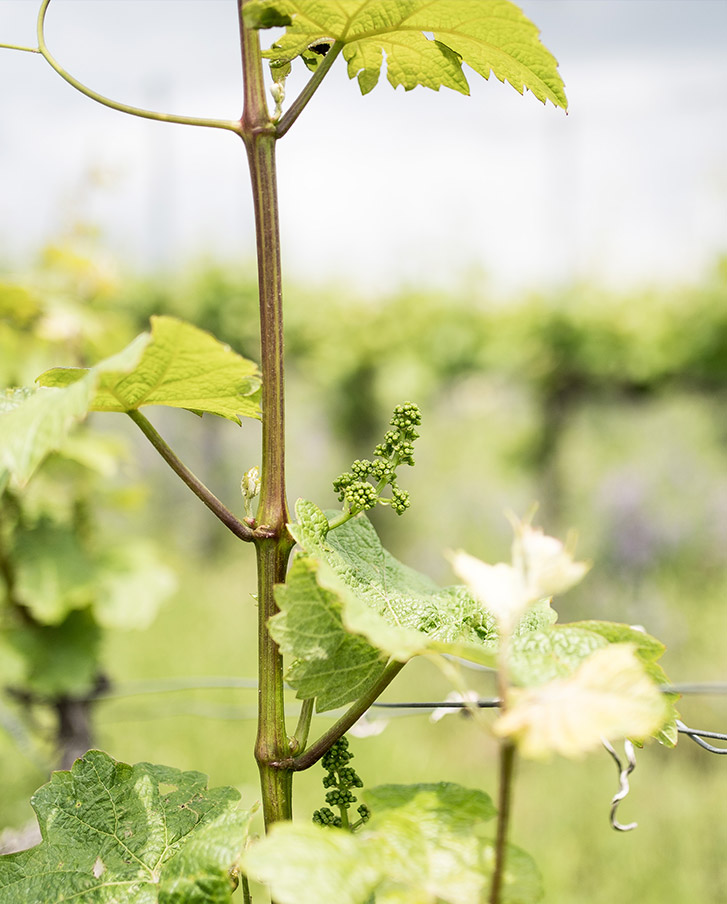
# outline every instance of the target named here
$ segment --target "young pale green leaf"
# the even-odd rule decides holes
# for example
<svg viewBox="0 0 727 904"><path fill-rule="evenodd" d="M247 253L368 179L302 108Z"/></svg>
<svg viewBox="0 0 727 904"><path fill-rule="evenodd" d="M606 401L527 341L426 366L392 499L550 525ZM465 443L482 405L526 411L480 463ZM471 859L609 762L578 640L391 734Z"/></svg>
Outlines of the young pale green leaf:
<svg viewBox="0 0 727 904"><path fill-rule="evenodd" d="M337 43L342 44L350 78L357 77L362 93L367 94L378 82L384 58L387 66L387 77L393 88L402 85L407 91L419 85L437 90L442 86L467 94L470 89L462 67L463 61L487 80L492 72L502 82L508 81L520 94L527 88L542 102L549 100L556 106L566 108L567 102L555 59L540 41L537 27L510 0L370 0L364 3L358 0L254 0L245 7L247 19L253 26L263 28L276 18L279 24L285 17L292 20L285 33L264 55L276 65L310 54L310 49Z"/></svg>
<svg viewBox="0 0 727 904"><path fill-rule="evenodd" d="M636 649L636 654L643 663L645 670L654 683L662 688L670 683L663 668L657 661L665 651L665 646L659 640L639 629L628 625L604 621L584 621L575 623L571 627L583 628L604 638L610 643L632 643ZM679 697L677 693L663 693L669 709L669 717L661 729L655 736L658 741L668 747L675 747L678 741L677 721L679 717L675 704Z"/></svg>
<svg viewBox="0 0 727 904"><path fill-rule="evenodd" d="M285 584L277 586L275 593L280 612L268 621L269 631L285 654L292 656L294 661L286 673L286 680L302 699L316 697L316 708L320 712L341 706L354 700L379 678L386 665L386 658L362 637L347 632L342 624L341 612L342 606L336 595L319 587L316 581L317 564L312 560L299 556L294 561Z"/></svg>
<svg viewBox="0 0 727 904"><path fill-rule="evenodd" d="M88 371L79 369L72 371L75 375L71 385L61 384L57 387L34 390L22 389L6 395L0 407L0 485L4 479L9 479L14 487L22 489L45 458L65 445L69 432L88 414L100 375L107 367L119 372L128 372L137 365L149 336L141 336L120 353Z"/></svg>
<svg viewBox="0 0 727 904"><path fill-rule="evenodd" d="M304 823L275 823L266 837L250 846L242 857L242 869L249 877L268 885L276 904L320 904L325 901L340 904L368 904L373 890L379 882L379 869L375 861L377 850L363 845L359 836L346 831Z"/></svg>
<svg viewBox="0 0 727 904"><path fill-rule="evenodd" d="M665 645L660 641L642 630L625 624L613 622L593 620L585 620L578 622L571 623L569 627L587 630L602 637L609 643L630 643L635 646L637 655L644 663L657 660L662 656L666 649Z"/></svg>
<svg viewBox="0 0 727 904"><path fill-rule="evenodd" d="M341 615L344 627L355 634L363 634L375 647L401 662L424 652L451 653L485 665L493 665L497 643L494 618L461 587L440 588L431 579L401 563L384 549L373 527L365 516L359 515L329 533L326 516L312 503L300 499L295 509L299 520L289 528L306 555L318 563L317 580L320 587L336 595L342 604Z"/></svg>
<svg viewBox="0 0 727 904"><path fill-rule="evenodd" d="M101 411L126 412L150 405L160 405L187 409L199 414L208 413L217 415L240 424L240 416L259 418L259 390L260 382L256 365L233 351L210 334L182 321L167 316L151 317L151 335L136 366L131 370L114 370L108 366L91 368L98 373L90 410ZM82 379L90 372L80 368L54 368L37 379L45 387L67 387Z"/></svg>
<svg viewBox="0 0 727 904"><path fill-rule="evenodd" d="M510 644L509 676L513 684L528 687L536 687L558 678L565 678L573 673L592 653L611 644L631 644L644 670L656 688L668 685L668 678L657 661L666 648L662 643L644 632L623 624L598 621L585 621L563 625L557 625L545 630L515 636ZM668 714L662 726L654 735L659 742L670 747L676 746L678 736L676 721L679 715L674 705L678 694L662 694Z"/></svg>
<svg viewBox="0 0 727 904"><path fill-rule="evenodd" d="M603 738L611 741L623 738L643 739L659 732L669 718L669 707L658 687L648 675L632 644L610 644L593 652L568 678L558 678L536 687L510 690L506 709L492 727L496 734L514 739L523 755L535 758L545 758L554 753L575 757L597 748Z"/></svg>
<svg viewBox="0 0 727 904"><path fill-rule="evenodd" d="M583 578L589 567L588 563L575 561L570 550L559 540L545 535L541 529L532 527L528 521L514 523L515 536L512 549L512 563L487 564L463 551L452 553L450 557L454 571L465 583L471 592L496 618L501 632L508 636L512 634L529 607L568 589Z"/></svg>
<svg viewBox="0 0 727 904"><path fill-rule="evenodd" d="M578 666L596 650L607 646L608 642L596 633L574 625L555 625L545 630L521 634L513 638L510 645L508 661L509 677L513 684L523 686L537 686L558 678L566 677L574 672Z"/></svg>
<svg viewBox="0 0 727 904"><path fill-rule="evenodd" d="M250 813L235 809L239 794L232 788L207 789L205 775L144 763L131 766L115 761L102 751L91 751L75 762L70 772L56 772L31 800L43 835L41 844L29 850L0 857L0 899L4 904L57 903L70 900L92 904L172 904L183 901L210 904L228 904L233 886L232 878L246 839Z"/></svg>
<svg viewBox="0 0 727 904"><path fill-rule="evenodd" d="M441 904L478 904L487 899L494 861L494 846L489 836L495 809L486 793L444 783L407 786L384 786L363 792L372 814L369 823L356 835L335 829L289 823L275 826L264 840L250 847L244 855L243 869L268 884L275 900L282 904L318 904L322 901L335 901L339 904ZM507 851L505 882L502 900L508 904L530 904L542 898L540 879L532 860L523 852L511 847Z"/></svg>

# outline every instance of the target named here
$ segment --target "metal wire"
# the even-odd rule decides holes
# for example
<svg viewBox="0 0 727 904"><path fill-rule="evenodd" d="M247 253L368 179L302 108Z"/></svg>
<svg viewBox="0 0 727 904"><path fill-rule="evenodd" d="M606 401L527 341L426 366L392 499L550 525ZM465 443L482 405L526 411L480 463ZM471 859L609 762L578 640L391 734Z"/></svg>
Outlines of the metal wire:
<svg viewBox="0 0 727 904"><path fill-rule="evenodd" d="M727 695L727 682L693 682L689 683L682 683L670 685L662 685L661 690L667 693L675 693L691 695Z"/></svg>
<svg viewBox="0 0 727 904"><path fill-rule="evenodd" d="M712 745L702 739L706 737L727 742L727 734L700 730L690 728L678 719L676 723L678 731L687 736L701 747L709 752L720 755L727 755L727 748L723 748Z"/></svg>
<svg viewBox="0 0 727 904"><path fill-rule="evenodd" d="M257 680L234 677L206 677L162 679L151 681L128 682L99 695L98 700L108 700L140 695L199 689L235 689L239 688L256 689ZM429 710L442 709L463 710L473 706L481 709L498 708L502 701L495 696L468 702L447 700L439 701L374 702L372 708L399 710ZM691 728L677 719L678 732L688 737L703 749L718 755L727 755L727 749L708 743L705 738L727 742L727 733L723 733ZM694 695L704 695L727 694L727 682L666 684L660 689L665 693L674 693ZM234 718L229 710L220 718ZM204 714L215 717L208 708Z"/></svg>
<svg viewBox="0 0 727 904"><path fill-rule="evenodd" d="M466 709L473 706L480 708L498 708L502 702L497 698L484 698L476 701L466 702L455 701L399 702L388 703L384 702L376 702L371 706L379 708L402 709ZM723 733L693 729L689 727L678 719L676 723L678 732L687 736L701 747L709 752L722 755L727 755L727 748L723 748L712 745L702 739L707 738L714 739L727 742L727 733ZM668 692L673 692L671 685Z"/></svg>
<svg viewBox="0 0 727 904"><path fill-rule="evenodd" d="M374 707L381 708L402 709L406 708L415 709L466 709L473 706L480 708L495 708L500 707L502 701L498 698L487 698L469 702L459 701L421 702L407 702L403 703L395 702L376 702L371 705Z"/></svg>

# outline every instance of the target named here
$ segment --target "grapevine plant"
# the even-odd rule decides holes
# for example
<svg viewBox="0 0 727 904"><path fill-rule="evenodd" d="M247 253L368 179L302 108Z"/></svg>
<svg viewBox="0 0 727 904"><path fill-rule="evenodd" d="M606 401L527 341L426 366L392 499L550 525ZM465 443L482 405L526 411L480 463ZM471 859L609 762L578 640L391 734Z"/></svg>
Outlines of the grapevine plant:
<svg viewBox="0 0 727 904"><path fill-rule="evenodd" d="M242 811L232 788L208 789L204 775L146 763L127 765L93 749L39 790L32 800L43 835L38 847L0 858L0 902L225 902L239 883L246 901L252 900L249 878L267 885L276 904L535 903L543 894L532 858L508 841L515 757L580 756L606 742L654 738L671 747L676 741L676 713L658 660L664 648L657 640L630 626L596 621L559 625L550 599L578 582L588 570L568 546L546 535L528 520L514 520L512 562L489 565L461 550L447 553L461 583L443 589L384 550L366 512L381 503L401 516L411 503L399 481L413 458L422 413L412 401L398 405L371 459L358 459L332 483L343 507L333 512L299 499L292 516L286 498L282 280L275 156L277 143L288 133L339 56L365 95L377 86L383 66L392 87L469 90L463 64L565 110L566 100L556 61L539 40L537 29L510 0L241 0L238 6L244 101L239 120L203 119L142 110L102 96L77 80L50 54L43 28L50 0L41 0L37 47L3 46L40 55L73 87L100 103L134 116L230 132L242 139L249 166L257 233L261 368L193 325L168 315L153 317L149 329L116 354L89 367L53 368L39 376L33 388L7 391L0 417L0 479L13 493L23 494L45 458L64 447L73 428L94 410L128 415L184 483L257 557L259 716L255 748L266 837L248 838L252 807ZM464 699L468 697L460 660L497 670L500 713L494 721L473 707L473 717L499 740L499 787L495 803L484 791L442 782L363 789L344 736L411 659L419 655L435 663ZM180 459L140 409L158 404L240 423L242 418L262 419L261 469L247 471L241 483L247 514L239 519ZM293 777L321 761L325 770L326 803L310 821L293 821ZM292 104L285 95L286 77L300 61L312 74ZM345 712L320 737L311 736L312 714L342 708ZM287 683L302 701L297 727L286 724L284 689ZM270 64L273 110L267 107L264 60ZM263 51L260 40L269 27L279 36Z"/></svg>

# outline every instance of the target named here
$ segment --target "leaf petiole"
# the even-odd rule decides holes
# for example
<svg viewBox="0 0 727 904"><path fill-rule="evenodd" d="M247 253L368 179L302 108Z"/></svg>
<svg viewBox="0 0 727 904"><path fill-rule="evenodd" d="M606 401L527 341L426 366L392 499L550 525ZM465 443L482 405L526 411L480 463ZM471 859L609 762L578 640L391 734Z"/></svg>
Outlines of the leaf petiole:
<svg viewBox="0 0 727 904"><path fill-rule="evenodd" d="M133 422L134 421L164 460L191 490L226 527L240 539L250 542L254 539L254 534L250 527L237 519L231 511L185 466L144 415L137 410L131 410L126 412Z"/></svg>
<svg viewBox="0 0 727 904"><path fill-rule="evenodd" d="M329 521L329 530L334 530L339 527L348 522L356 513L352 511L345 511L340 513L337 517Z"/></svg>
<svg viewBox="0 0 727 904"><path fill-rule="evenodd" d="M332 45L310 79L290 107L276 125L276 136L279 138L286 134L305 108L327 73L342 50L344 45L343 41L336 41Z"/></svg>
<svg viewBox="0 0 727 904"><path fill-rule="evenodd" d="M351 705L344 715L326 732L303 752L274 765L279 768L287 768L294 772L306 770L315 764L351 727L370 707L400 672L406 663L394 660L388 664L378 680L370 689Z"/></svg>

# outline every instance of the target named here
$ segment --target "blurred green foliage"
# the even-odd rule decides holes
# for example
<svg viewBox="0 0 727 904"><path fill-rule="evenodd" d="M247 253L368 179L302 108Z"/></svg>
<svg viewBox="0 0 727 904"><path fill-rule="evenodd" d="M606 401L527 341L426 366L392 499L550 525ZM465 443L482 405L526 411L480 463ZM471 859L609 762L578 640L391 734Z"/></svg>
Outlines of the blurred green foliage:
<svg viewBox="0 0 727 904"><path fill-rule="evenodd" d="M38 706L54 712L56 724L47 753L52 763L57 755L64 764L92 741L89 703L105 685L101 647L104 628L146 628L174 587L174 574L159 559L156 547L133 526L124 537L104 524L112 517L122 522L134 500L133 485L120 491L115 479L122 465L129 463L128 446L119 436L105 435L82 425L47 459L25 487L0 477L0 681L20 707L17 714L31 734ZM28 281L0 281L0 372L6 386L30 385L39 372L56 363L77 366L93 361L134 329L133 319L110 304L112 281L95 259L71 248L47 249L38 270ZM12 409L13 396L5 395L4 402Z"/></svg>

